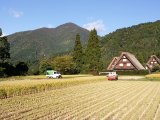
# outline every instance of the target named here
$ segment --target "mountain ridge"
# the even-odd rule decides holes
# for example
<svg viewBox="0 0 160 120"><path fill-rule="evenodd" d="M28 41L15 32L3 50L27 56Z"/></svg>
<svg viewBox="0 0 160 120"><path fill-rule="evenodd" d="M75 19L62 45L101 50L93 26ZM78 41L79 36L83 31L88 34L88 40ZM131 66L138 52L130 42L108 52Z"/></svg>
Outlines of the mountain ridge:
<svg viewBox="0 0 160 120"><path fill-rule="evenodd" d="M41 28L34 30L22 32L15 33L8 37L11 47L11 60L15 62L18 61L32 62L35 60L39 60L44 57L51 57L63 54L69 53L73 50L75 39L76 34L79 33L81 37L81 41L83 45L83 46L87 44L89 33L89 31L73 23L65 23L65 24L58 26L55 28ZM101 41L102 59L104 69L110 62L113 57L118 56L121 52L125 51L130 52L135 55L140 62L144 65L150 56L150 55L154 54L160 57L160 20L154 22L142 23L128 27L122 28L115 31L104 36L105 37L100 37Z"/></svg>
<svg viewBox="0 0 160 120"><path fill-rule="evenodd" d="M73 48L76 34L80 34L81 36L81 40L82 44L86 44L88 39L89 31L73 23L69 22L56 27L57 28L47 28L45 27L27 31L17 32L8 36L8 40L10 44L11 50L10 49L11 56L11 60L15 62L20 61L33 61L37 59L40 59L45 56L46 57L57 56L55 55L66 53L72 50Z"/></svg>

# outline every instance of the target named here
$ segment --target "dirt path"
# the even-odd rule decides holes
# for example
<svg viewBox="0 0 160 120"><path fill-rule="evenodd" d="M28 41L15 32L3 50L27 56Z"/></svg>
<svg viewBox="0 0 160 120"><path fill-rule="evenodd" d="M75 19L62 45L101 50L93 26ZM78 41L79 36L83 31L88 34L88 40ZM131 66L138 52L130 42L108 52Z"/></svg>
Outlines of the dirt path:
<svg viewBox="0 0 160 120"><path fill-rule="evenodd" d="M119 80L136 80L145 78L145 76L119 76Z"/></svg>

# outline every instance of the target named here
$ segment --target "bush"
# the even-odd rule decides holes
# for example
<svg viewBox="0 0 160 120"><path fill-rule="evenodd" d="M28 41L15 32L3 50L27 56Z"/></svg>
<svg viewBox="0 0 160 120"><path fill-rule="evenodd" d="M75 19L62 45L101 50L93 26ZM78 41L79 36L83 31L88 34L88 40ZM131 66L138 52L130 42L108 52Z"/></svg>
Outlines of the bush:
<svg viewBox="0 0 160 120"><path fill-rule="evenodd" d="M15 69L17 73L15 74L20 75L26 75L28 71L28 69L29 69L27 64L24 62L20 62L16 64Z"/></svg>
<svg viewBox="0 0 160 120"><path fill-rule="evenodd" d="M159 72L160 70L160 66L158 65L157 65L153 67L151 71L152 72Z"/></svg>
<svg viewBox="0 0 160 120"><path fill-rule="evenodd" d="M54 59L52 62L55 70L56 70L62 73L63 74L75 74L77 70L76 69L76 65L73 60L73 57L69 55L65 55L63 56L59 56L55 58Z"/></svg>
<svg viewBox="0 0 160 120"><path fill-rule="evenodd" d="M99 75L99 72L97 71L90 71L89 74L96 75L94 76Z"/></svg>
<svg viewBox="0 0 160 120"><path fill-rule="evenodd" d="M15 69L13 65L7 62L3 63L0 63L0 77L4 77L11 76L15 75Z"/></svg>
<svg viewBox="0 0 160 120"><path fill-rule="evenodd" d="M27 64L23 62L19 62L16 66L14 66L10 63L6 62L2 63L0 63L0 77L6 77L20 75L26 75L28 70L28 68Z"/></svg>
<svg viewBox="0 0 160 120"><path fill-rule="evenodd" d="M31 75L39 75L39 65L37 64L38 65L33 65L29 67L29 69L28 74Z"/></svg>
<svg viewBox="0 0 160 120"><path fill-rule="evenodd" d="M122 75L145 75L149 74L149 71L147 70L143 70L133 71L129 70L131 71L127 70L129 71L117 71L116 70L117 74Z"/></svg>
<svg viewBox="0 0 160 120"><path fill-rule="evenodd" d="M5 76L5 68L1 67L0 68L0 78Z"/></svg>
<svg viewBox="0 0 160 120"><path fill-rule="evenodd" d="M46 75L44 74L46 74L46 70L52 69L51 70L53 69L49 62L45 59L41 61L40 60L39 70L40 74Z"/></svg>

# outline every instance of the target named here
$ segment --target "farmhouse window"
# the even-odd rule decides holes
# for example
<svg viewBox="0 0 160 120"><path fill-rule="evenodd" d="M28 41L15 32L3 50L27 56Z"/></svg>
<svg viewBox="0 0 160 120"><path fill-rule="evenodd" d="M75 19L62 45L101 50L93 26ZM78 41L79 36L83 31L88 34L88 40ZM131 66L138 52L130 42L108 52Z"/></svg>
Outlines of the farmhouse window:
<svg viewBox="0 0 160 120"><path fill-rule="evenodd" d="M131 63L127 63L127 66L131 66Z"/></svg>
<svg viewBox="0 0 160 120"><path fill-rule="evenodd" d="M154 63L156 64L158 62L155 61Z"/></svg>
<svg viewBox="0 0 160 120"><path fill-rule="evenodd" d="M123 58L126 58L124 55Z"/></svg>
<svg viewBox="0 0 160 120"><path fill-rule="evenodd" d="M119 66L123 66L123 63L120 63Z"/></svg>
<svg viewBox="0 0 160 120"><path fill-rule="evenodd" d="M153 62L150 63L153 64Z"/></svg>
<svg viewBox="0 0 160 120"><path fill-rule="evenodd" d="M127 60L128 59L123 59L123 62L126 62Z"/></svg>

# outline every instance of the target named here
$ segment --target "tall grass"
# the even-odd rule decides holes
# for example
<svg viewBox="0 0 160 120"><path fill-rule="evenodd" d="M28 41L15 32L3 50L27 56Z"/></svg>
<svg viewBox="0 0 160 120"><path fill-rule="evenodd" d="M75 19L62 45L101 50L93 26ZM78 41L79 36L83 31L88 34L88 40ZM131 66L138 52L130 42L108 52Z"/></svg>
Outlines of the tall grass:
<svg viewBox="0 0 160 120"><path fill-rule="evenodd" d="M147 80L154 81L160 81L160 73L155 73L147 75L146 76Z"/></svg>
<svg viewBox="0 0 160 120"><path fill-rule="evenodd" d="M145 76L149 78L151 77L156 78L160 78L160 73L155 73L151 74Z"/></svg>
<svg viewBox="0 0 160 120"><path fill-rule="evenodd" d="M75 85L88 83L95 82L99 81L106 80L104 76L84 76L76 77L70 76L66 76L66 78L60 79L39 79L31 78L31 77L27 79L21 80L15 80L1 81L0 84L0 98L6 98L16 96L29 94L36 93L49 90L57 89L71 86Z"/></svg>

